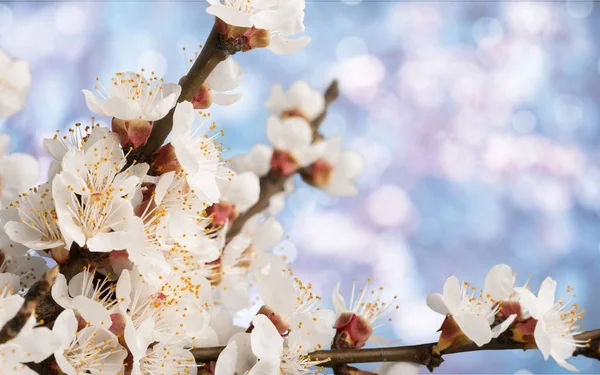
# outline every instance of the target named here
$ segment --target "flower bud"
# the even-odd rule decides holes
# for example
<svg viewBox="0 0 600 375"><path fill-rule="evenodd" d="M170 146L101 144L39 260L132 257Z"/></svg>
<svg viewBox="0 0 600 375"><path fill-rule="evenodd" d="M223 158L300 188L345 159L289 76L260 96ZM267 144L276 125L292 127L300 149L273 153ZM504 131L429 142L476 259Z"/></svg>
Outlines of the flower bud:
<svg viewBox="0 0 600 375"><path fill-rule="evenodd" d="M230 222L238 216L237 208L233 204L224 201L214 204L208 208L207 208L206 212L212 219L212 223L216 225L224 225L226 221Z"/></svg>
<svg viewBox="0 0 600 375"><path fill-rule="evenodd" d="M155 170L161 174L174 171L180 170L181 166L176 156L175 150L171 143L162 146L154 155L154 159L152 165L155 169Z"/></svg>
<svg viewBox="0 0 600 375"><path fill-rule="evenodd" d="M273 311L269 306L263 305L257 313L257 315L261 314L266 316L273 324L281 335L284 336L288 334L290 330L289 324L285 318Z"/></svg>
<svg viewBox="0 0 600 375"><path fill-rule="evenodd" d="M274 150L273 153L270 164L271 166L271 170L276 172L283 176L288 176L293 175L297 171L298 167L298 163L290 153L286 151Z"/></svg>
<svg viewBox="0 0 600 375"><path fill-rule="evenodd" d="M193 108L197 110L201 110L209 108L212 104L212 95L209 87L205 84L203 84L193 97L191 103L192 101Z"/></svg>
<svg viewBox="0 0 600 375"><path fill-rule="evenodd" d="M320 188L324 188L330 183L332 174L333 168L330 163L323 159L319 159L309 166L302 171L302 177L305 182L313 186Z"/></svg>
<svg viewBox="0 0 600 375"><path fill-rule="evenodd" d="M361 316L351 312L347 312L340 314L333 328L336 328L336 335L334 339L334 345L336 349L345 349L350 348L359 349L363 347L371 336L373 331L372 324Z"/></svg>
<svg viewBox="0 0 600 375"><path fill-rule="evenodd" d="M134 148L138 148L146 143L151 133L153 123L152 121L138 120L121 120L113 117L112 124L112 131L118 134L121 145L125 150L127 146L133 146Z"/></svg>

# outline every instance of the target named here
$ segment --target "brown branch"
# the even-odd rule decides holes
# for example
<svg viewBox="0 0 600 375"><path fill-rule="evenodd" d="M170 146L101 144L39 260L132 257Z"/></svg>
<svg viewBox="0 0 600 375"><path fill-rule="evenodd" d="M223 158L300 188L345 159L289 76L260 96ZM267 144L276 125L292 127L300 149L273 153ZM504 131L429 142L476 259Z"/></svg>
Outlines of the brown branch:
<svg viewBox="0 0 600 375"><path fill-rule="evenodd" d="M426 366L431 372L443 362L443 355L492 350L526 350L535 348L526 348L524 344L500 339L493 339L490 343L479 347L473 343L454 348L447 349L440 354L434 353L433 348L438 343L431 343L418 345L383 348L355 349L341 350L322 350L313 352L308 355L312 360L329 360L320 366L331 367L351 363L396 362L410 362ZM224 347L212 347L210 348L201 348L192 350L197 362L205 363L217 360ZM590 340L590 345L586 348L598 348L600 341L600 330L593 330L574 336L578 340ZM574 355L583 355L591 358L600 359L600 355L596 349L593 353L585 353L585 347L574 351Z"/></svg>
<svg viewBox="0 0 600 375"><path fill-rule="evenodd" d="M29 289L24 298L25 300L23 304L15 317L14 317L4 325L0 331L0 344L5 343L14 338L15 338L34 312L35 312L39 302L49 293L59 272L58 266L55 266L44 273L41 279L38 281Z"/></svg>
<svg viewBox="0 0 600 375"><path fill-rule="evenodd" d="M270 200L276 194L284 191L286 182L294 176L283 176L272 172L260 178L260 193L258 201L252 207L232 221L227 233L227 241L229 241L239 234L247 221L252 217L268 208ZM329 106L339 97L339 90L337 80L333 80L324 93L325 101L325 107L322 113L312 121L310 125L313 130L313 141L320 138L319 129L326 117Z"/></svg>
<svg viewBox="0 0 600 375"><path fill-rule="evenodd" d="M214 25L199 55L188 73L183 79L181 83L182 90L178 102L191 101L196 93L202 86L210 74L220 62L224 61L229 55L220 45L220 34ZM132 153L139 157L138 161L150 162L154 153L161 147L172 129L173 125L173 115L175 110L174 108L162 119L153 123L152 131L146 144L140 152Z"/></svg>

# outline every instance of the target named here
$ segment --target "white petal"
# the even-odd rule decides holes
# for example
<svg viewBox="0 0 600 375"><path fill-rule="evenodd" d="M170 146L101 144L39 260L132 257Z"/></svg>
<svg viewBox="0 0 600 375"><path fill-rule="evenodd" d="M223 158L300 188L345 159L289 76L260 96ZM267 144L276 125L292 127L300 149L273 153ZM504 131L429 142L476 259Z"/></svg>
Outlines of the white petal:
<svg viewBox="0 0 600 375"><path fill-rule="evenodd" d="M310 42L311 38L307 36L303 36L296 39L288 39L283 37L279 35L272 35L270 40L270 44L268 48L272 51L277 54L283 55L287 55L295 53L301 50L307 46Z"/></svg>
<svg viewBox="0 0 600 375"><path fill-rule="evenodd" d="M296 293L293 283L289 279L278 272L272 270L268 275L263 277L258 283L259 294L262 300L278 314L284 317L289 317L293 315L296 301Z"/></svg>
<svg viewBox="0 0 600 375"><path fill-rule="evenodd" d="M258 315L254 317L253 322L254 327L251 336L251 344L253 353L260 359L270 359L279 361L283 351L283 339L271 321L264 315Z"/></svg>
<svg viewBox="0 0 600 375"><path fill-rule="evenodd" d="M432 310L440 314L444 315L448 315L449 311L445 304L444 299L442 295L438 293L432 293L427 296L426 302L428 307Z"/></svg>
<svg viewBox="0 0 600 375"><path fill-rule="evenodd" d="M223 92L232 90L236 88L240 85L242 77L242 72L241 65L231 57L228 57L227 59L217 65L217 66L208 77L205 82L210 88L212 90L219 92Z"/></svg>
<svg viewBox="0 0 600 375"><path fill-rule="evenodd" d="M63 346L69 345L75 336L77 331L78 323L74 313L72 309L67 309L62 312L57 318L54 323L52 330L59 338Z"/></svg>
<svg viewBox="0 0 600 375"><path fill-rule="evenodd" d="M512 314L504 321L500 324L496 326L492 329L492 338L496 338L510 327L511 324L513 323L517 316L516 314Z"/></svg>
<svg viewBox="0 0 600 375"><path fill-rule="evenodd" d="M24 298L20 296L15 294L0 299L0 327L2 327L9 321L16 316L24 302ZM0 289L0 291L4 290L3 285Z"/></svg>
<svg viewBox="0 0 600 375"><path fill-rule="evenodd" d="M492 332L486 317L473 314L463 314L455 317L458 324L463 333L477 345L480 346L484 345L490 342L492 338Z"/></svg>
<svg viewBox="0 0 600 375"><path fill-rule="evenodd" d="M455 314L455 310L459 307L461 302L462 296L460 284L458 280L455 276L450 276L447 280L444 285L443 290L443 298L446 306L450 313Z"/></svg>
<svg viewBox="0 0 600 375"><path fill-rule="evenodd" d="M260 225L254 235L252 240L252 244L255 249L262 251L272 248L280 242L283 236L283 227L280 222L273 217L269 217L265 222Z"/></svg>
<svg viewBox="0 0 600 375"><path fill-rule="evenodd" d="M51 294L55 302L60 306L66 309L72 308L71 302L71 298L69 295L67 283L66 279L64 275L59 273L56 278L54 283L51 289Z"/></svg>
<svg viewBox="0 0 600 375"><path fill-rule="evenodd" d="M92 325L103 328L108 329L112 324L110 315L103 306L103 305L98 302L83 296L75 296L72 302L73 308L77 310L81 314L82 318Z"/></svg>
<svg viewBox="0 0 600 375"><path fill-rule="evenodd" d="M542 283L539 290L538 295L538 307L541 313L547 312L553 308L555 303L555 299L556 281L549 277L547 277Z"/></svg>
<svg viewBox="0 0 600 375"><path fill-rule="evenodd" d="M229 344L226 347L220 354L216 363L215 371L214 375L234 375L236 368L238 350L237 343L234 341Z"/></svg>
<svg viewBox="0 0 600 375"><path fill-rule="evenodd" d="M519 297L519 301L521 306L524 310L528 311L531 316L535 319L539 319L540 315L544 312L539 312L537 307L538 301L537 297L528 289L520 287L513 288Z"/></svg>
<svg viewBox="0 0 600 375"><path fill-rule="evenodd" d="M241 93L226 94L224 93L213 93L212 98L213 103L214 103L221 106L228 106L235 103L236 102L241 98L243 94Z"/></svg>
<svg viewBox="0 0 600 375"><path fill-rule="evenodd" d="M332 301L335 311L336 315L338 316L343 313L348 311L345 300L343 296L340 292L340 283L338 282L335 287L333 292Z"/></svg>
<svg viewBox="0 0 600 375"><path fill-rule="evenodd" d="M264 359L266 360L261 360L256 364L252 368L246 375L280 375L280 363L279 359Z"/></svg>
<svg viewBox="0 0 600 375"><path fill-rule="evenodd" d="M535 342L538 348L543 355L546 360L549 358L552 345L550 336L547 334L544 321L543 320L538 320L535 328L534 333Z"/></svg>
<svg viewBox="0 0 600 375"><path fill-rule="evenodd" d="M219 18L229 25L243 27L251 27L252 23L250 18L248 14L242 11L240 11L229 6L226 6L219 3L212 3L206 10L207 13L215 16Z"/></svg>
<svg viewBox="0 0 600 375"><path fill-rule="evenodd" d="M490 269L490 270L486 276L484 290L486 294L490 294L493 299L497 301L507 300L513 294L515 278L511 268L505 264L498 264Z"/></svg>

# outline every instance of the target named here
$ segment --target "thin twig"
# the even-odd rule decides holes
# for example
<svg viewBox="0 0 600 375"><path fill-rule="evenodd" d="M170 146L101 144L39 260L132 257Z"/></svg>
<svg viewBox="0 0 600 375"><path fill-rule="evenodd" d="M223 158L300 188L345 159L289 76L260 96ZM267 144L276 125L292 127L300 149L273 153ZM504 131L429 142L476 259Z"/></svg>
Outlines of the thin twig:
<svg viewBox="0 0 600 375"><path fill-rule="evenodd" d="M525 350L534 348L526 348L524 344L515 342L503 342L499 339L494 339L489 343L480 347L473 343L449 349L439 354L434 353L433 348L436 343L407 346L380 348L337 350L321 350L313 352L307 355L314 360L329 360L320 366L331 367L343 364L354 363L395 362L410 362L422 365L432 370L440 365L443 361L442 355L456 354L467 352L494 350ZM224 347L212 347L210 348L199 348L192 351L198 363L206 363L217 360ZM576 340L590 340L590 348L600 341L600 329L591 331L575 336ZM573 355L584 355L591 358L600 359L598 355L589 355L578 350Z"/></svg>
<svg viewBox="0 0 600 375"><path fill-rule="evenodd" d="M220 35L217 29L214 25L199 55L188 73L183 79L181 84L182 90L178 102L191 101L196 93L202 86L210 74L222 60L223 61L230 55L219 46ZM173 117L175 109L174 108L162 119L154 122L151 133L148 140L141 153L132 153L140 157L139 161L150 162L154 153L161 147L172 129L173 125Z"/></svg>
<svg viewBox="0 0 600 375"><path fill-rule="evenodd" d="M260 178L260 193L258 201L245 212L233 220L227 232L227 241L229 241L239 234L247 221L255 215L263 211L269 207L270 199L276 194L284 191L286 182L294 176L284 176L272 173L270 173ZM339 97L338 80L334 80L327 88L324 95L325 99L325 107L322 113L312 121L310 125L313 130L313 141L319 138L319 129L326 117L329 106Z"/></svg>

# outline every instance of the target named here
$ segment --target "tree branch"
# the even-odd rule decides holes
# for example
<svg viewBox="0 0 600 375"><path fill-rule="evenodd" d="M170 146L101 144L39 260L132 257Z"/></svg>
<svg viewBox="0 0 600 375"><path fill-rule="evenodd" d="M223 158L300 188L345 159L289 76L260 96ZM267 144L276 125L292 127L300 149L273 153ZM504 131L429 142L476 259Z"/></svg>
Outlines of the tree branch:
<svg viewBox="0 0 600 375"><path fill-rule="evenodd" d="M183 79L181 84L182 90L178 102L191 101L196 93L202 86L210 74L220 62L224 61L229 55L220 45L220 34L214 25L198 57L188 73ZM154 153L161 147L172 129L173 125L173 118L175 107L162 119L154 122L151 133L146 144L143 148L141 153L132 153L139 157L138 161L150 162Z"/></svg>
<svg viewBox="0 0 600 375"><path fill-rule="evenodd" d="M252 217L268 208L270 200L276 194L284 191L285 185L289 178L294 176L285 176L279 175L269 172L268 174L260 178L260 193L258 201L245 212L233 220L227 232L227 242L240 233L245 223ZM324 93L325 101L325 107L322 113L310 123L313 133L313 141L320 139L319 129L326 117L329 106L339 97L339 90L337 80L333 80Z"/></svg>
<svg viewBox="0 0 600 375"><path fill-rule="evenodd" d="M0 344L3 344L16 337L20 331L36 310L38 304L50 291L59 272L58 265L45 272L41 279L38 281L29 289L24 298L25 300L23 304L15 317L14 317L4 325L0 331Z"/></svg>
<svg viewBox="0 0 600 375"><path fill-rule="evenodd" d="M534 348L526 348L524 344L508 341L504 338L498 338L483 346L479 347L473 343L454 348L447 349L440 354L434 353L433 348L438 343L431 343L418 345L383 348L355 349L343 350L322 350L313 352L308 355L312 360L329 360L320 366L329 367L352 363L397 362L410 362L426 366L431 372L443 362L443 355L480 351L495 350L525 350ZM600 345L600 329L583 333L574 337L578 340L591 340L587 348L581 348L575 351L574 355L581 355L600 360L600 355L597 349ZM201 348L192 350L197 362L205 363L217 360L224 347L212 347L210 348ZM593 351L588 348L595 348Z"/></svg>

